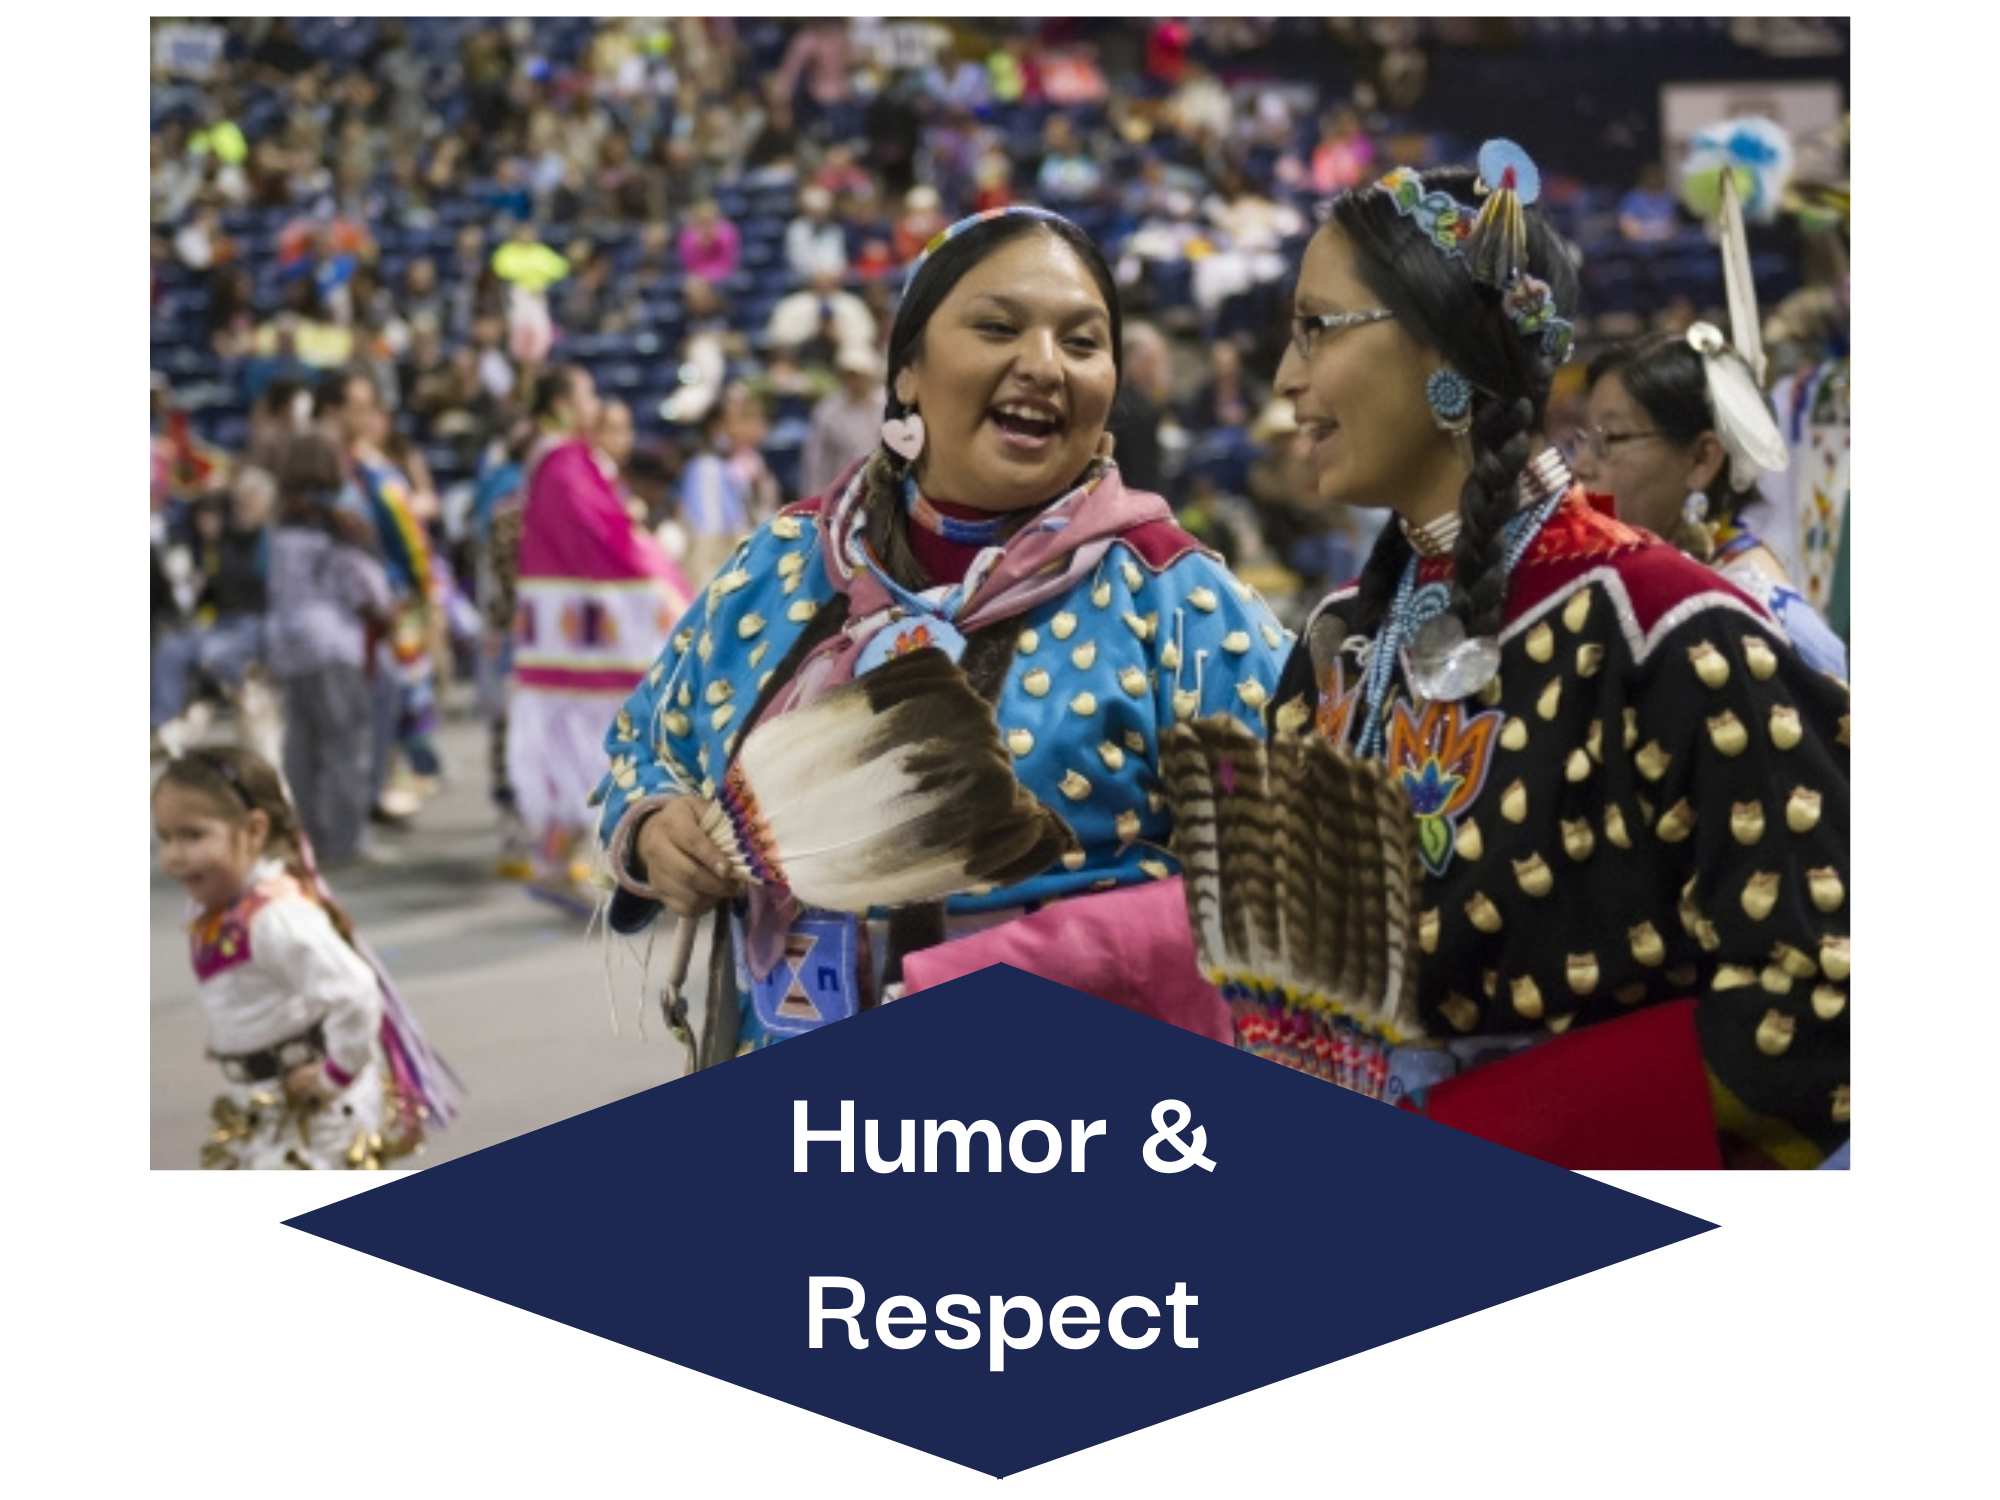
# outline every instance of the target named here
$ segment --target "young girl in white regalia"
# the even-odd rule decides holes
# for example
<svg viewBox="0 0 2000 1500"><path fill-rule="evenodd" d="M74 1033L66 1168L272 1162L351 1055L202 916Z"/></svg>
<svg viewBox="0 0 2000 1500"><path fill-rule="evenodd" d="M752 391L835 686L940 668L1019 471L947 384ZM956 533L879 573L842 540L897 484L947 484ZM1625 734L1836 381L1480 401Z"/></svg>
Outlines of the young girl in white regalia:
<svg viewBox="0 0 2000 1500"><path fill-rule="evenodd" d="M203 1168L374 1169L419 1149L425 1125L449 1118L451 1079L319 877L298 819L275 769L261 757L233 747L192 751L170 761L155 786L152 805L162 867L191 897L189 937L210 1052L226 1079L200 1156Z"/></svg>

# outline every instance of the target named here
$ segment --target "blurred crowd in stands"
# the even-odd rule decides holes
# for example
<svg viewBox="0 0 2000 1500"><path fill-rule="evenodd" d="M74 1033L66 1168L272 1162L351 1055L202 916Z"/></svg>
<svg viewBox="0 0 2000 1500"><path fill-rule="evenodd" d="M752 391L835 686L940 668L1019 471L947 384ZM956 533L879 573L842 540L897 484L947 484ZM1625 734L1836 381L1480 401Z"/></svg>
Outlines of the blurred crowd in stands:
<svg viewBox="0 0 2000 1500"><path fill-rule="evenodd" d="M1846 23L1319 20L394 19L155 22L151 121L155 729L207 675L240 681L264 606L262 547L283 443L330 410L326 383L365 387L373 443L408 483L408 510L431 540L436 650L468 671L482 626L472 599L480 516L519 473L534 375L555 361L587 369L603 402L597 445L643 524L660 531L698 585L720 539L831 480L877 441L884 341L905 267L933 234L965 213L1018 200L1070 215L1107 248L1127 304L1126 388L1113 424L1126 483L1160 492L1283 612L1357 570L1378 519L1319 506L1289 413L1267 386L1286 333L1286 273L1322 199L1399 164L1465 159L1476 142L1456 121L1450 77L1629 70L1641 118L1654 108L1646 61L1673 50L1726 72L1783 65L1845 78ZM1601 143L1580 167L1553 140L1530 141L1549 173L1543 200L1581 248L1591 338L1685 325L1723 300L1716 256L1660 175L1661 142L1630 131L1606 178ZM1801 266L1779 245L1755 264L1767 307L1800 284Z"/></svg>

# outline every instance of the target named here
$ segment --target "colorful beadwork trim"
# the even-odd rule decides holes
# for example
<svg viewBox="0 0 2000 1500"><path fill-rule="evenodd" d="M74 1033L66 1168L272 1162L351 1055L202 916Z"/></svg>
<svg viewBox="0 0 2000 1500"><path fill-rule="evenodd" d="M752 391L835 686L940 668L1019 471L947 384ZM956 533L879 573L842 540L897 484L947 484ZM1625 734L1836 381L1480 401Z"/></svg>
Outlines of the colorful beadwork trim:
<svg viewBox="0 0 2000 1500"><path fill-rule="evenodd" d="M760 884L782 886L787 883L769 836L762 826L755 798L739 761L730 766L716 800L730 823L737 845L752 876Z"/></svg>
<svg viewBox="0 0 2000 1500"><path fill-rule="evenodd" d="M1218 986L1231 1008L1238 1048L1375 1099L1383 1098L1389 1071L1391 1047L1367 1025L1347 1015L1274 992L1263 984L1224 980Z"/></svg>

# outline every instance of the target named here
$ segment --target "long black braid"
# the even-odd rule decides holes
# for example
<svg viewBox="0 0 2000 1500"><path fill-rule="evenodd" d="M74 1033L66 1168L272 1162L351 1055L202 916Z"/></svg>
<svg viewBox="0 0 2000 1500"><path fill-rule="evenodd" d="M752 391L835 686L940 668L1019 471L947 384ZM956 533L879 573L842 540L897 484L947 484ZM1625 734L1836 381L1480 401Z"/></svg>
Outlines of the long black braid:
<svg viewBox="0 0 2000 1500"><path fill-rule="evenodd" d="M1523 397L1514 401L1476 400L1472 434L1474 468L1462 489L1459 504L1463 525L1455 543L1451 609L1463 620L1468 636L1496 636L1501 625L1505 609L1506 574L1502 566L1505 525L1517 509L1519 478L1529 459L1537 412L1532 402Z"/></svg>

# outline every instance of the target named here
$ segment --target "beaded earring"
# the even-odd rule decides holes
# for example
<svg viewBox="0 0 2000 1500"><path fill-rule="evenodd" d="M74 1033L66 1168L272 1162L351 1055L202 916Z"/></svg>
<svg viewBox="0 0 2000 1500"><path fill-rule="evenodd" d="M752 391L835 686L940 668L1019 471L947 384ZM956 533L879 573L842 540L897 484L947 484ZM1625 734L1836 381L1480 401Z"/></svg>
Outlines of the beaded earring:
<svg viewBox="0 0 2000 1500"><path fill-rule="evenodd" d="M1467 379L1456 371L1444 366L1430 375L1425 384L1425 395L1437 428L1455 438L1462 438L1469 434L1471 427L1472 390Z"/></svg>

